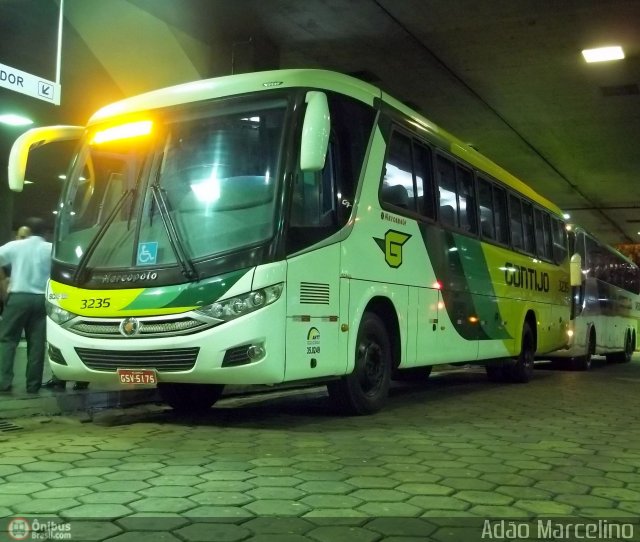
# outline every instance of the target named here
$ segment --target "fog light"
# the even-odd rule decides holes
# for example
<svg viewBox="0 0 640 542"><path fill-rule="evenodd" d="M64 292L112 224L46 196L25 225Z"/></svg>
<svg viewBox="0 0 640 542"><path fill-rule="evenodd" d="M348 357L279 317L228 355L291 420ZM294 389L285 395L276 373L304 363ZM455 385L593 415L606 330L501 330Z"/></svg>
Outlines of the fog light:
<svg viewBox="0 0 640 542"><path fill-rule="evenodd" d="M247 350L247 355L252 361L256 361L263 358L265 356L266 352L262 345L250 345Z"/></svg>

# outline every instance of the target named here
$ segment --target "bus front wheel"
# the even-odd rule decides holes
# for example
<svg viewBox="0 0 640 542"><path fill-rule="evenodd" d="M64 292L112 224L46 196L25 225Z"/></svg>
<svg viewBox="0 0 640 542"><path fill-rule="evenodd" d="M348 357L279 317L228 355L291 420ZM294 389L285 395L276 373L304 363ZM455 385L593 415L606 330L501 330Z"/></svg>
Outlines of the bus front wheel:
<svg viewBox="0 0 640 542"><path fill-rule="evenodd" d="M353 372L327 384L330 399L335 403L341 412L352 415L365 415L374 413L380 410L387 399L391 376L391 364L392 360L391 345L386 328L382 320L375 313L367 312L363 317L358 330L356 346L355 364Z"/></svg>
<svg viewBox="0 0 640 542"><path fill-rule="evenodd" d="M184 414L190 414L201 413L211 408L220 397L224 389L224 385L210 384L168 383L158 383L158 390L162 400L170 406L177 412Z"/></svg>

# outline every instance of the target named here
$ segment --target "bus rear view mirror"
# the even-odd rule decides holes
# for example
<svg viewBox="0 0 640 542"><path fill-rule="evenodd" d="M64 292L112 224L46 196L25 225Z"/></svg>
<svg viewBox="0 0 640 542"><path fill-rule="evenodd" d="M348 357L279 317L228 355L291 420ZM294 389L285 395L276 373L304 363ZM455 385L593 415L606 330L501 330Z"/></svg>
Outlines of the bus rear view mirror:
<svg viewBox="0 0 640 542"><path fill-rule="evenodd" d="M570 282L572 287L578 287L582 285L583 276L582 273L582 266L581 255L577 254L573 254L570 260Z"/></svg>
<svg viewBox="0 0 640 542"><path fill-rule="evenodd" d="M318 171L323 169L327 152L330 132L330 114L326 94L318 91L309 91L306 95L306 100L307 105L303 125L300 152L300 167L302 171Z"/></svg>
<svg viewBox="0 0 640 542"><path fill-rule="evenodd" d="M9 186L12 191L21 192L24 185L27 163L30 151L40 146L54 142L73 140L79 140L84 131L84 127L72 126L49 126L36 128L29 130L17 138L13 144L10 152L8 166L8 178Z"/></svg>

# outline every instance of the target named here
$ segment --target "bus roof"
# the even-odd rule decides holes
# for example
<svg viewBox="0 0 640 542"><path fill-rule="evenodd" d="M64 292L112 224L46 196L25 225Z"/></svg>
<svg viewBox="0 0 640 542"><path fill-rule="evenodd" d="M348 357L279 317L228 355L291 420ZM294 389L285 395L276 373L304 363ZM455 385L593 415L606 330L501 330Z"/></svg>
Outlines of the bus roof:
<svg viewBox="0 0 640 542"><path fill-rule="evenodd" d="M434 124L418 113L373 85L347 75L326 70L314 69L287 69L247 73L220 77L191 82L148 92L107 105L96 112L89 120L89 125L107 120L113 117L223 97L278 88L307 87L329 90L348 95L358 100L373 106L376 100L380 100L412 119L415 126L433 139L448 144L448 151L477 168L487 173L560 216L562 212L557 206L536 192L526 184L456 137Z"/></svg>
<svg viewBox="0 0 640 542"><path fill-rule="evenodd" d="M321 88L346 94L371 105L381 96L381 91L372 85L350 76L325 70L309 69L291 69L256 72L233 75L191 82L152 91L119 101L101 108L89 119L89 124L105 121L111 117L222 97L280 88L303 87Z"/></svg>

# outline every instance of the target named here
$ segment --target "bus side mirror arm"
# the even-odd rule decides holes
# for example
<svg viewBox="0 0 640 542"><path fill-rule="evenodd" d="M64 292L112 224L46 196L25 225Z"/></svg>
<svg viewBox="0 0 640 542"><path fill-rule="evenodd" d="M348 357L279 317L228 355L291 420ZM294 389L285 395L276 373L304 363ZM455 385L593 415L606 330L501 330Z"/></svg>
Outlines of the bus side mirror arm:
<svg viewBox="0 0 640 542"><path fill-rule="evenodd" d="M27 163L30 151L42 145L54 142L73 140L79 140L84 131L84 127L74 126L61 126L53 126L34 128L19 136L13 144L10 152L8 164L8 178L9 186L12 191L21 192L24 185Z"/></svg>
<svg viewBox="0 0 640 542"><path fill-rule="evenodd" d="M581 256L576 253L571 256L570 263L570 283L572 287L580 287L583 281L582 266Z"/></svg>
<svg viewBox="0 0 640 542"><path fill-rule="evenodd" d="M324 167L327 152L331 126L329 109L326 94L319 91L309 91L306 95L306 100L307 105L304 117L300 149L300 169L303 171L321 171Z"/></svg>

